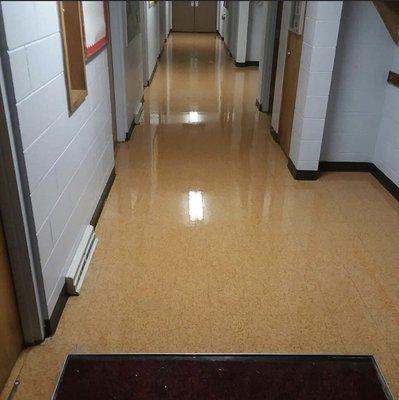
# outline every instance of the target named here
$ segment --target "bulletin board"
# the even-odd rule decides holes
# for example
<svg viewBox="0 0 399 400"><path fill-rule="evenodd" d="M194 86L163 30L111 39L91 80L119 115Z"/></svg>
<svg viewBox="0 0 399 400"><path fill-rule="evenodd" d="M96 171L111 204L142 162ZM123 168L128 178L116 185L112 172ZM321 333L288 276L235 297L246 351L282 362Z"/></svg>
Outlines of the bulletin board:
<svg viewBox="0 0 399 400"><path fill-rule="evenodd" d="M82 5L85 36L85 48L86 58L89 58L93 56L103 48L108 42L107 14L107 6L105 1L82 1Z"/></svg>

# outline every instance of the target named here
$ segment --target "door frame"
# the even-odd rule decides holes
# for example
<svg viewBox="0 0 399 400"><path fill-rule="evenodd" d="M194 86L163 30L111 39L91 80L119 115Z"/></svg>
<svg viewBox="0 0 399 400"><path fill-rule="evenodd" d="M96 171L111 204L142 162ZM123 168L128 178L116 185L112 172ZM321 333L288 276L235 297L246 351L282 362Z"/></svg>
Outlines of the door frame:
<svg viewBox="0 0 399 400"><path fill-rule="evenodd" d="M2 207L1 211L5 238L18 308L25 345L34 345L42 342L45 337L45 320L48 316L37 240L34 229L33 213L30 202L26 169L16 149L18 137L14 137L12 133L12 119L14 114L9 110L6 92L12 93L10 73L5 76L3 72L3 66L0 62L0 200ZM2 60L5 68L4 72L9 71L8 58L2 53Z"/></svg>

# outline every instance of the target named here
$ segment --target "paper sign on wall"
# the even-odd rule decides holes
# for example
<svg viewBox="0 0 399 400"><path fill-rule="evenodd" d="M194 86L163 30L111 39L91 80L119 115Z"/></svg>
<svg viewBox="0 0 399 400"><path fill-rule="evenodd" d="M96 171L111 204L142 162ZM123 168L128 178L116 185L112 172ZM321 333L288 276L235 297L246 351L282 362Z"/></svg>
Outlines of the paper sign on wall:
<svg viewBox="0 0 399 400"><path fill-rule="evenodd" d="M83 17L84 23L86 51L86 56L90 57L96 53L107 44L108 40L107 35L107 29L105 15L105 8L104 1L82 1Z"/></svg>

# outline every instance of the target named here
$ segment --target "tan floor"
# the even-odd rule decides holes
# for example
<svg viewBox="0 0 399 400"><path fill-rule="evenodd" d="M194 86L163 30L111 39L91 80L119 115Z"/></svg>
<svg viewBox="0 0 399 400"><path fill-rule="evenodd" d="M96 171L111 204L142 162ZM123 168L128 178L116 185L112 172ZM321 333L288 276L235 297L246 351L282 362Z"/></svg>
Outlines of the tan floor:
<svg viewBox="0 0 399 400"><path fill-rule="evenodd" d="M287 161L280 148L269 137L269 117L256 111L257 68L234 68L220 40L208 35L177 34L170 39L150 88L146 90L144 123L135 129L133 141L119 146L117 157L117 177L97 229L100 242L81 295L69 300L56 335L41 345L27 351L20 374L21 383L16 399L49 399L66 354L72 352L241 352L294 353L370 353L376 355L393 391L399 395L399 205L370 175L363 173L328 173L315 182L293 181L286 167Z"/></svg>

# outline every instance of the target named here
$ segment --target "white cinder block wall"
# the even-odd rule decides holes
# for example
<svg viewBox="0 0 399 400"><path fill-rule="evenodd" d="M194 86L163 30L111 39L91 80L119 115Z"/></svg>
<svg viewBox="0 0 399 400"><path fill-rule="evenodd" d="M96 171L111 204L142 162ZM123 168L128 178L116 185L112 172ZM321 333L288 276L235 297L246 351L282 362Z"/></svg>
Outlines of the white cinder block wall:
<svg viewBox="0 0 399 400"><path fill-rule="evenodd" d="M392 63L393 50L395 45L372 2L344 2L330 94L321 153L321 161L336 161L367 162L372 160L384 101L387 75Z"/></svg>
<svg viewBox="0 0 399 400"><path fill-rule="evenodd" d="M159 13L160 7L159 2L150 7L150 4L147 0L145 5L147 8L146 12L147 24L147 35L148 57L147 59L148 63L148 77L146 77L147 82L152 74L156 65L157 61L160 51L160 17Z"/></svg>
<svg viewBox="0 0 399 400"><path fill-rule="evenodd" d="M117 136L118 141L126 141L126 134L129 130L135 116L140 112L142 96L144 92L143 83L143 62L142 35L141 31L127 44L126 13L126 3L123 1L111 1L109 5L110 20L112 41L114 84L116 108Z"/></svg>
<svg viewBox="0 0 399 400"><path fill-rule="evenodd" d="M107 180L114 166L107 55L105 49L86 65L88 88L88 97L73 115L69 116L67 100L57 1L28 1L24 2L2 1L1 3L7 46L4 56L9 58L14 89L19 131L13 134L22 136L22 156L26 166L44 284L49 316L52 312L64 283L64 276L84 229L89 223Z"/></svg>
<svg viewBox="0 0 399 400"><path fill-rule="evenodd" d="M329 95L342 7L342 1L319 1L315 2L308 2L304 29L302 51L298 81L298 85L291 140L290 157L297 170L318 170L319 160Z"/></svg>
<svg viewBox="0 0 399 400"><path fill-rule="evenodd" d="M397 185L399 185L399 89L386 82L389 69L399 73L399 49L393 41L372 2L345 2L344 4L335 64L322 146L321 161L329 161L372 162Z"/></svg>
<svg viewBox="0 0 399 400"><path fill-rule="evenodd" d="M399 88L387 83L386 82L385 93L385 98L382 113L373 159L374 164L383 172L399 187L399 100ZM394 54L391 70L399 74L399 48L395 45Z"/></svg>
<svg viewBox="0 0 399 400"><path fill-rule="evenodd" d="M246 54L246 61L260 61L261 56L261 52L263 48L264 35L266 19L266 9L267 5L265 1L251 1L250 4L249 15L248 30L248 34Z"/></svg>

